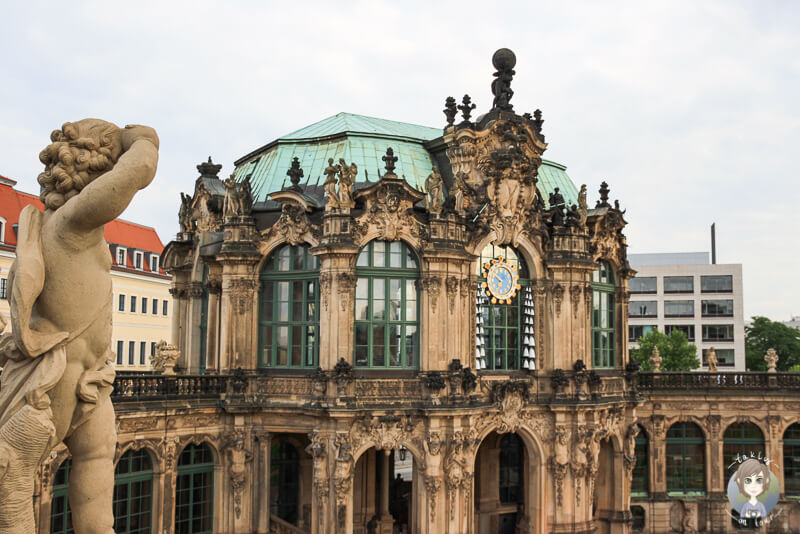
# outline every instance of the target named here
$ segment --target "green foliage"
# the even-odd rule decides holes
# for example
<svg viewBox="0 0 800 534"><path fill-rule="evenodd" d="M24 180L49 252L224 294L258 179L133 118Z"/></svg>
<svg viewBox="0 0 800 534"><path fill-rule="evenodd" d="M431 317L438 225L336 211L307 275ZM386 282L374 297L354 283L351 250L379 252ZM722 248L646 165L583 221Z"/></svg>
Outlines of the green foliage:
<svg viewBox="0 0 800 534"><path fill-rule="evenodd" d="M641 371L652 371L652 366L649 360L654 347L658 347L662 360L661 371L689 371L700 367L700 361L697 355L697 346L689 343L685 334L677 329L672 331L669 336L655 329L638 339L639 347L632 350L632 357L641 364Z"/></svg>
<svg viewBox="0 0 800 534"><path fill-rule="evenodd" d="M780 358L776 367L778 371L785 371L800 364L800 331L764 317L757 316L752 318L752 324L745 327L745 348L747 369L753 371L766 371L767 367L764 356L769 348L774 348Z"/></svg>

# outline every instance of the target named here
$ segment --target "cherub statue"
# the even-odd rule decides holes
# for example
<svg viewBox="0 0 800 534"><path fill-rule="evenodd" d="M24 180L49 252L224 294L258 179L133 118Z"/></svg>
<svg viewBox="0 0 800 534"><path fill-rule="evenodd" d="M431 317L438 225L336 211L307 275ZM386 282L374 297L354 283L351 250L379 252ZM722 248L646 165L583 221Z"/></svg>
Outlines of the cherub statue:
<svg viewBox="0 0 800 534"><path fill-rule="evenodd" d="M328 162L328 166L324 171L326 179L323 185L326 201L325 211L330 211L338 209L339 205L338 195L336 189L337 180L336 175L340 172L340 167L334 164L333 158L329 158Z"/></svg>
<svg viewBox="0 0 800 534"><path fill-rule="evenodd" d="M435 168L433 171L427 178L425 184L425 188L427 193L426 202L426 207L429 212L430 213L438 216L441 213L443 205L443 191L442 178Z"/></svg>
<svg viewBox="0 0 800 534"><path fill-rule="evenodd" d="M20 214L17 255L9 275L12 332L0 336L0 365L4 368L0 388L0 534L34 534L33 490L37 467L56 445L64 441L72 456L69 492L74 530L78 533L113 534L113 500L116 429L114 410L109 397L115 375L111 358L111 317L112 293L108 247L104 237L104 225L121 215L137 191L151 183L156 171L159 141L154 129L144 126L128 126L123 129L96 118L65 124L50 135L52 143L39 154L46 170L38 176L45 213L30 204Z"/></svg>

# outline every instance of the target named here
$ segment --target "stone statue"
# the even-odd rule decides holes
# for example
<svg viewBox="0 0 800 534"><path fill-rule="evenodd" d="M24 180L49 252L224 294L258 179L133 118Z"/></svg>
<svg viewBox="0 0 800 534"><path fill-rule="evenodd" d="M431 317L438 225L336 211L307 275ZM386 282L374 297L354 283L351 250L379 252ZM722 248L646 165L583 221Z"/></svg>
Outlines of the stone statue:
<svg viewBox="0 0 800 534"><path fill-rule="evenodd" d="M340 172L340 167L334 164L333 158L329 158L328 162L328 166L324 171L326 179L323 185L323 189L325 194L326 202L325 211L332 211L338 209L339 205L338 195L336 189L337 180L336 175Z"/></svg>
<svg viewBox="0 0 800 534"><path fill-rule="evenodd" d="M155 354L150 357L152 370L163 372L161 373L165 375L175 375L174 367L181 354L175 345L169 344L164 340L161 340L156 346Z"/></svg>
<svg viewBox="0 0 800 534"><path fill-rule="evenodd" d="M776 373L776 367L779 357L776 351L772 348L767 350L764 359L767 364L768 368L768 372L772 373Z"/></svg>
<svg viewBox="0 0 800 534"><path fill-rule="evenodd" d="M251 214L253 202L253 198L251 180L251 175L248 175L242 183L238 185L240 190L239 195L239 200L238 213L242 216L248 216Z"/></svg>
<svg viewBox="0 0 800 534"><path fill-rule="evenodd" d="M650 358L650 362L652 367L653 372L660 372L660 368L663 360L660 355L659 350L656 345L653 349L652 354Z"/></svg>
<svg viewBox="0 0 800 534"><path fill-rule="evenodd" d="M252 461L252 455L245 447L244 437L237 433L234 438L227 448L227 453L229 461L229 475L234 495L234 509L237 519L241 514L241 509L242 495L247 479L247 474L249 470L247 464Z"/></svg>
<svg viewBox="0 0 800 534"><path fill-rule="evenodd" d="M580 222L581 226L584 226L588 217L587 190L586 184L582 184L578 196L578 211L580 215Z"/></svg>
<svg viewBox="0 0 800 534"><path fill-rule="evenodd" d="M352 188L357 176L358 170L357 164L353 163L349 166L346 163L344 159L339 159L339 188L338 195L340 207L347 208L353 207L354 204L352 198Z"/></svg>
<svg viewBox="0 0 800 534"><path fill-rule="evenodd" d="M430 213L438 216L441 213L443 205L443 188L441 175L434 169L432 173L426 178L425 187L427 193L426 202L426 207L429 212Z"/></svg>
<svg viewBox="0 0 800 534"><path fill-rule="evenodd" d="M716 356L715 349L714 347L710 347L707 351L706 359L709 372L714 373L718 372L717 365L718 367L718 360Z"/></svg>
<svg viewBox="0 0 800 534"><path fill-rule="evenodd" d="M192 210L192 196L181 192L181 206L179 212L179 221L181 232L188 233L193 231Z"/></svg>
<svg viewBox="0 0 800 534"><path fill-rule="evenodd" d="M228 179L224 180L223 184L224 184L226 191L224 203L223 214L224 218L234 217L239 215L240 206L239 189L235 177L232 173Z"/></svg>
<svg viewBox="0 0 800 534"><path fill-rule="evenodd" d="M466 174L459 172L454 175L453 189L452 194L454 201L454 211L460 215L464 215L467 207L466 204L466 196L469 190L465 180Z"/></svg>
<svg viewBox="0 0 800 534"><path fill-rule="evenodd" d="M111 299L110 258L104 236L104 225L120 216L137 191L149 185L156 172L159 140L154 130L145 126L128 126L123 129L99 119L89 119L65 124L50 135L52 143L39 154L46 168L39 176L44 214L31 204L22 210L19 223L17 256L9 275L12 332L0 335L0 366L4 367L0 387L0 534L33 534L35 529L33 503L34 478L41 461L63 440L72 454L69 495L75 532L112 534L114 518L112 508L116 435L114 410L109 397L114 377L111 347Z"/></svg>

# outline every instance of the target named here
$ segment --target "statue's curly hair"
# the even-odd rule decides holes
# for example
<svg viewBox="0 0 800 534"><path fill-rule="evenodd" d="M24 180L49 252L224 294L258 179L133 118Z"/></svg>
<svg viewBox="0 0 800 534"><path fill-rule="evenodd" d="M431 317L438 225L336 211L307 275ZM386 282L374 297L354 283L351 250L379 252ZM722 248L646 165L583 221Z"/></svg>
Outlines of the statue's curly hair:
<svg viewBox="0 0 800 534"><path fill-rule="evenodd" d="M111 169L119 156L118 127L111 123L97 120L87 120L80 123L65 123L60 130L54 130L51 134L51 144L41 151L39 158L45 165L45 170L37 177L42 189L40 197L46 209L56 210L77 194L95 178Z"/></svg>

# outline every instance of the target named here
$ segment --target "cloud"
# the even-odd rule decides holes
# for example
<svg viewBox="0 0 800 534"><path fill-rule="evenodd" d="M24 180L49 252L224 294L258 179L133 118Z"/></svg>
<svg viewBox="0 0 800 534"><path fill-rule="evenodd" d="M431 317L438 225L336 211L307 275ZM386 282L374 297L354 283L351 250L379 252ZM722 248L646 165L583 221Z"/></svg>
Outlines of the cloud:
<svg viewBox="0 0 800 534"><path fill-rule="evenodd" d="M244 2L220 4L212 1L111 3L97 1L49 4L32 1L5 7L6 29L0 37L0 67L6 76L0 86L0 146L4 147L0 173L18 180L20 189L37 192L38 156L51 131L65 121L94 116L120 123L137 122L156 126L162 141L159 170L154 184L136 198L123 217L156 227L165 242L177 232L178 191L192 191L197 164L211 155L230 173L233 160L282 135L343 110L438 127L445 122L441 111L445 97L470 93L481 111L490 107L491 53L503 45L517 52L514 105L521 112L542 108L549 147L546 157L564 163L576 183L588 183L591 195L605 179L627 210L630 252L709 250L708 225L717 221L719 259L744 265L746 314L783 318L800 311L800 286L797 281L800 190L797 186L793 149L800 144L800 33L800 8L789 2L574 2L558 4L543 2L401 2Z"/></svg>

